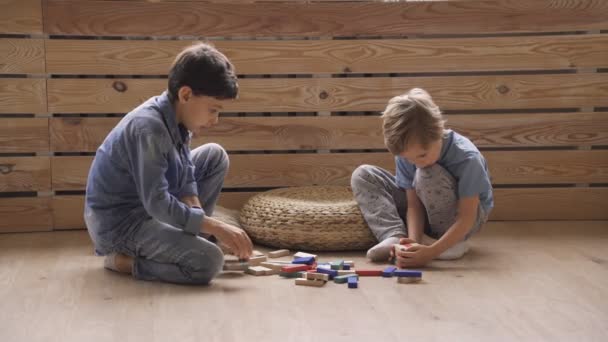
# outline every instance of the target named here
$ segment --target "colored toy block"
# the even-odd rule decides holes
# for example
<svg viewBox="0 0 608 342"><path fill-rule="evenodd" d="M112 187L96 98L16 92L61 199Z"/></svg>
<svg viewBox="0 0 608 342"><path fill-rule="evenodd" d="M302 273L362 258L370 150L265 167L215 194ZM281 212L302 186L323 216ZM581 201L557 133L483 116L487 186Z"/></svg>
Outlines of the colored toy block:
<svg viewBox="0 0 608 342"><path fill-rule="evenodd" d="M298 252L294 254L294 258L305 257L312 257L316 259L317 257L317 255L307 253L303 252Z"/></svg>
<svg viewBox="0 0 608 342"><path fill-rule="evenodd" d="M305 272L301 271L299 272L281 272L278 274L282 277L287 278L302 278L305 274Z"/></svg>
<svg viewBox="0 0 608 342"><path fill-rule="evenodd" d="M344 262L343 260L338 260L330 263L331 265L331 269L336 270L341 270L343 268Z"/></svg>
<svg viewBox="0 0 608 342"><path fill-rule="evenodd" d="M291 266L288 265L284 266L281 269L282 272L291 272L306 271L309 269L308 265L295 265Z"/></svg>
<svg viewBox="0 0 608 342"><path fill-rule="evenodd" d="M297 285L308 286L316 287L320 287L324 286L326 282L321 280L310 280L302 278L299 278L295 280L295 284Z"/></svg>
<svg viewBox="0 0 608 342"><path fill-rule="evenodd" d="M282 264L281 264L270 262L263 262L259 265L261 266L269 268L276 271L281 271L282 267L286 265Z"/></svg>
<svg viewBox="0 0 608 342"><path fill-rule="evenodd" d="M353 277L358 279L358 275L354 274L349 274L351 275L347 275L337 276L333 278L334 282L339 284L346 283L347 283L349 278Z"/></svg>
<svg viewBox="0 0 608 342"><path fill-rule="evenodd" d="M269 275L271 274L273 270L262 266L251 266L244 272L246 273L257 276Z"/></svg>
<svg viewBox="0 0 608 342"><path fill-rule="evenodd" d="M290 253L291 252L287 249L281 249L279 250L273 251L268 253L268 257L273 258L277 258L285 256L288 256Z"/></svg>
<svg viewBox="0 0 608 342"><path fill-rule="evenodd" d="M224 264L223 269L227 271L246 271L250 265L246 262L238 262L234 263L230 263Z"/></svg>
<svg viewBox="0 0 608 342"><path fill-rule="evenodd" d="M349 277L348 280L348 288L358 288L358 278L353 277Z"/></svg>
<svg viewBox="0 0 608 342"><path fill-rule="evenodd" d="M340 276L345 275L356 274L356 271L354 270L337 270L338 275Z"/></svg>
<svg viewBox="0 0 608 342"><path fill-rule="evenodd" d="M315 258L311 257L298 257L300 258L296 258L291 262L294 264L302 264L311 265L315 263Z"/></svg>
<svg viewBox="0 0 608 342"><path fill-rule="evenodd" d="M397 270L397 267L391 266L386 268L385 268L382 273L382 276L385 277L392 277L394 272Z"/></svg>
<svg viewBox="0 0 608 342"><path fill-rule="evenodd" d="M402 284L406 284L419 282L423 279L420 277L398 277L397 280L398 283Z"/></svg>
<svg viewBox="0 0 608 342"><path fill-rule="evenodd" d="M309 272L307 273L306 274L306 279L311 280L316 280L329 281L329 275L327 274L317 273Z"/></svg>
<svg viewBox="0 0 608 342"><path fill-rule="evenodd" d="M328 274L330 279L332 279L336 276L338 275L336 270L334 270L323 268L319 268L319 266L316 270L317 274L318 273Z"/></svg>
<svg viewBox="0 0 608 342"><path fill-rule="evenodd" d="M421 271L405 270L396 270L395 272L394 270L394 275L398 277L415 277L420 278L422 277L422 273Z"/></svg>
<svg viewBox="0 0 608 342"><path fill-rule="evenodd" d="M248 259L248 261L247 261L250 266L258 266L263 262L267 261L267 257L265 256L256 256Z"/></svg>
<svg viewBox="0 0 608 342"><path fill-rule="evenodd" d="M347 264L344 264L343 266L343 270L350 270L351 268L351 266Z"/></svg>
<svg viewBox="0 0 608 342"><path fill-rule="evenodd" d="M318 263L317 266L317 268L331 269L331 265L327 263Z"/></svg>
<svg viewBox="0 0 608 342"><path fill-rule="evenodd" d="M354 262L350 260L346 260L348 261L344 261L344 265L347 265L351 267L351 268L354 267Z"/></svg>
<svg viewBox="0 0 608 342"><path fill-rule="evenodd" d="M372 270L366 269L368 270L362 269L358 269L357 271L356 269L356 274L360 276L382 276L382 270Z"/></svg>

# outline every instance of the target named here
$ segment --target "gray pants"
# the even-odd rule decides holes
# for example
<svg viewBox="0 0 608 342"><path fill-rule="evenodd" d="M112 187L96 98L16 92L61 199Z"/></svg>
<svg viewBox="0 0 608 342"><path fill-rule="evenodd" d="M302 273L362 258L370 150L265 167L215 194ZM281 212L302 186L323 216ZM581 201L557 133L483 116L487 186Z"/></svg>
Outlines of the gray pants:
<svg viewBox="0 0 608 342"><path fill-rule="evenodd" d="M407 197L405 191L397 186L394 175L379 167L368 165L362 165L353 172L351 186L364 218L372 232L378 240L382 241L390 237L408 235L406 227ZM422 169L417 169L414 181L414 187L417 195L425 208L426 222L424 233L435 239L440 238L454 223L457 217L458 202L457 191L457 182L451 174L440 165L436 164L430 167ZM486 221L487 216L479 205L476 221L467 234L466 238L477 232Z"/></svg>
<svg viewBox="0 0 608 342"><path fill-rule="evenodd" d="M133 276L137 279L146 280L157 280L175 283L188 284L208 284L223 268L224 254L216 244L202 237L192 235L172 226L150 217L141 223L127 230L128 232L114 243L103 241L100 236L91 235L97 248L103 247L104 251L122 253L134 258ZM216 144L207 144L197 148L190 153L195 169L195 177L198 184L199 199L207 216L211 216L213 212L220 193L229 164L228 155L222 147Z"/></svg>

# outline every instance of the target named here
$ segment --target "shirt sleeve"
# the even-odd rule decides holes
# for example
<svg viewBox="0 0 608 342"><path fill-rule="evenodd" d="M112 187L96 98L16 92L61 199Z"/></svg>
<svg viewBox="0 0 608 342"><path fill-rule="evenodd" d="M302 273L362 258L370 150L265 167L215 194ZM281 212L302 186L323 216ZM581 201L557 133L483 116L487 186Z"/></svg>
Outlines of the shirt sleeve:
<svg viewBox="0 0 608 342"><path fill-rule="evenodd" d="M480 154L475 154L467 157L463 162L461 177L458 183L458 193L460 198L467 197L472 197L487 191L491 188L491 183L486 163Z"/></svg>
<svg viewBox="0 0 608 342"><path fill-rule="evenodd" d="M415 165L411 164L399 157L395 157L396 169L396 182L399 187L405 190L412 189L414 188L413 182L415 174L416 169Z"/></svg>
<svg viewBox="0 0 608 342"><path fill-rule="evenodd" d="M156 219L195 235L199 233L205 216L204 210L197 208L190 208L168 192L168 183L165 176L168 166L167 157L168 153L167 148L174 146L170 144L163 144L159 136L149 132L139 131L134 134L127 150L131 170L140 200L148 214Z"/></svg>

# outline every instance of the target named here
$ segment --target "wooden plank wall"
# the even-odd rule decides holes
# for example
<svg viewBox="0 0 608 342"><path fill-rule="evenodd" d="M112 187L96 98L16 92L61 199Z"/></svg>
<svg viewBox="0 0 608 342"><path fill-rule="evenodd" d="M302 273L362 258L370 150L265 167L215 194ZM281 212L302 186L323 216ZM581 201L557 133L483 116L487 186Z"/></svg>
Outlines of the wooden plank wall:
<svg viewBox="0 0 608 342"><path fill-rule="evenodd" d="M130 1L0 0L0 183L0 232L85 228L82 217L84 187L89 166L98 144L127 111L165 89L167 69L178 51L194 41L210 40L235 63L240 79L241 97L225 109L218 127L193 143L218 142L231 154L231 168L221 200L224 205L237 208L252 195L270 188L319 184L348 184L351 172L360 164L375 164L394 170L393 162L383 145L378 115L389 98L415 87L427 88L447 115L449 126L473 139L487 157L495 186L496 207L492 220L557 220L608 219L608 19L608 2L601 0L418 1L414 2L340 1L210 1ZM117 82L127 87L123 93L113 89Z"/></svg>

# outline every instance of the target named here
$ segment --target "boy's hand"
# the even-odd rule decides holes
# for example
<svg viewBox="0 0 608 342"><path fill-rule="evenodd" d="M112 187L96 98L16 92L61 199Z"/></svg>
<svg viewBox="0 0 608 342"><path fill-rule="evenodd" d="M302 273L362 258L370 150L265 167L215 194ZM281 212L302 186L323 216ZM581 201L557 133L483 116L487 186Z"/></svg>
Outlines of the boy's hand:
<svg viewBox="0 0 608 342"><path fill-rule="evenodd" d="M216 226L209 232L213 235L240 259L247 259L252 256L253 248L253 244L245 231L237 227L227 224L223 224Z"/></svg>
<svg viewBox="0 0 608 342"><path fill-rule="evenodd" d="M416 267L420 267L424 266L430 262L436 255L435 250L431 247L417 244L412 246L405 251L396 251L396 266L400 268Z"/></svg>

